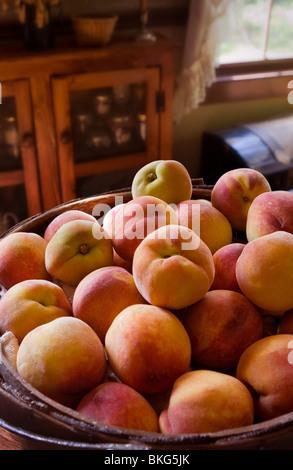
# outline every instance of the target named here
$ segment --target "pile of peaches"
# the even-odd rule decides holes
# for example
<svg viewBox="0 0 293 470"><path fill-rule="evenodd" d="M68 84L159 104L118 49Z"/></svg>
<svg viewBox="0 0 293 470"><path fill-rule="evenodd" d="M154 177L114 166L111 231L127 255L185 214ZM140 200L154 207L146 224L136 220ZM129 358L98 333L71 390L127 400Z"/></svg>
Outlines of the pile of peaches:
<svg viewBox="0 0 293 470"><path fill-rule="evenodd" d="M140 169L132 180L132 200L111 207L102 219L80 210L66 210L49 222L43 234L11 231L0 240L0 282L4 289L0 305L0 326L2 351L20 376L43 394L101 424L168 435L213 432L245 426L280 416L293 410L293 194L284 190L273 191L265 177L255 169L239 168L223 174L212 189L211 200L192 198L192 183L189 173L181 163L173 160L162 160L149 163ZM273 318L274 331L266 334L265 321Z"/></svg>

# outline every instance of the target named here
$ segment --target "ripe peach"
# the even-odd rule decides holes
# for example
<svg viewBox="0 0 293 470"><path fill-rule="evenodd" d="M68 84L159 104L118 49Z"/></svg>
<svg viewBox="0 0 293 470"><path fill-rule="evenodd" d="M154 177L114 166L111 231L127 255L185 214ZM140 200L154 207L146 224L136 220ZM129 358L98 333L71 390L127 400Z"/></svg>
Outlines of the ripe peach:
<svg viewBox="0 0 293 470"><path fill-rule="evenodd" d="M260 237L248 243L244 248L236 264L236 277L241 291L254 303L261 308L270 312L276 312L285 311L293 308L293 272L292 268L293 262L293 235L283 231L279 231Z"/></svg>
<svg viewBox="0 0 293 470"><path fill-rule="evenodd" d="M248 347L242 355L237 366L236 377L244 383L251 391L254 398L256 418L261 421L274 418L286 413L293 411L293 363L292 359L293 339L293 335L287 334L277 334L262 338Z"/></svg>
<svg viewBox="0 0 293 470"><path fill-rule="evenodd" d="M83 397L76 410L83 415L105 425L115 426L127 429L133 429L148 432L158 432L158 417L155 411L148 401L139 393L132 388L125 384L116 382L106 382L99 385Z"/></svg>
<svg viewBox="0 0 293 470"><path fill-rule="evenodd" d="M213 282L210 290L219 289L225 289L232 290L237 292L241 292L236 276L236 263L238 259L244 248L245 244L243 243L237 243L235 242L222 247L213 254L213 259L215 267L215 274Z"/></svg>
<svg viewBox="0 0 293 470"><path fill-rule="evenodd" d="M230 375L220 372L208 370L194 370L186 373L179 377L175 382L172 389L168 406L159 416L159 424L161 432L167 435L201 433L207 433L220 431L249 425L253 423L254 417L253 399L250 393L240 380Z"/></svg>
<svg viewBox="0 0 293 470"><path fill-rule="evenodd" d="M58 318L35 328L27 334L21 343L17 355L17 370L20 375L35 388L49 397L69 406L76 405L84 394L102 382L106 371L106 360L104 348L96 333L85 322L73 317L69 316Z"/></svg>
<svg viewBox="0 0 293 470"><path fill-rule="evenodd" d="M45 254L45 261L47 270L51 275L67 284L76 286L81 280L81 279L94 270L107 265L112 265L113 261L113 249L111 240L104 233L98 222L94 222L87 220L72 220L62 225L57 231L48 243Z"/></svg>
<svg viewBox="0 0 293 470"><path fill-rule="evenodd" d="M232 228L230 223L224 215L214 207L206 202L201 202L201 200L187 200L178 204L176 209L178 218L178 224L188 227L194 230L197 235L204 241L213 253L223 246L230 244L232 241Z"/></svg>
<svg viewBox="0 0 293 470"><path fill-rule="evenodd" d="M131 261L136 249L145 237L159 227L171 224L177 224L177 216L175 210L169 205L163 201L152 196L141 196L130 201L117 208L112 217L112 229L108 228L108 221L105 225L111 237L115 251L125 260Z"/></svg>
<svg viewBox="0 0 293 470"><path fill-rule="evenodd" d="M151 304L170 309L181 309L196 302L202 298L209 289L213 281L214 273L214 265L211 251L203 241L188 227L171 225L160 228L146 237L135 251L133 262L133 276L138 289L145 299Z"/></svg>
<svg viewBox="0 0 293 470"><path fill-rule="evenodd" d="M172 313L165 309L150 305L137 304L126 308L114 319L106 334L105 343L106 351L110 365L119 379L141 393L150 394L166 391L180 374L186 372L190 364L191 354L190 340L187 333L179 319Z"/></svg>
<svg viewBox="0 0 293 470"><path fill-rule="evenodd" d="M109 266L95 270L82 279L76 288L73 298L73 302L72 306L74 316L84 321L90 325L104 344L105 335L114 318L126 307L133 304L144 303L145 301L137 289L132 275L123 268L115 266Z"/></svg>
<svg viewBox="0 0 293 470"><path fill-rule="evenodd" d="M149 163L144 166L138 171L134 177L131 188L133 198L148 195L156 197L164 201L169 204L176 204L184 200L191 198L192 192L192 182L189 174L186 168L181 162L174 160L157 160Z"/></svg>
<svg viewBox="0 0 293 470"><path fill-rule="evenodd" d="M24 280L31 279L51 279L51 278L46 269L45 262L45 252L47 244L43 237L35 233L29 232L15 232L9 234L0 240L0 282L7 290L15 284Z"/></svg>
<svg viewBox="0 0 293 470"><path fill-rule="evenodd" d="M192 358L199 367L223 371L233 371L236 367L239 359L244 350L252 343L262 337L263 331L263 318L259 309L253 304L242 294L237 292L226 290L215 290L209 292L198 302L187 308L182 321L191 341L192 354Z"/></svg>
<svg viewBox="0 0 293 470"><path fill-rule="evenodd" d="M89 220L96 223L96 219L92 215L80 210L68 210L56 216L48 225L45 230L44 234L44 238L48 243L52 237L61 226L65 223L74 220Z"/></svg>
<svg viewBox="0 0 293 470"><path fill-rule="evenodd" d="M65 316L72 315L72 311L71 306L63 290L55 284L46 280L32 279L34 280L26 280L16 284L9 289L5 294L0 303L0 330L2 334L9 330L15 335L20 343L26 334L37 326L41 325L61 316Z"/></svg>
<svg viewBox="0 0 293 470"><path fill-rule="evenodd" d="M247 213L252 202L259 194L271 191L270 185L266 178L259 172L253 169L247 168L237 168L224 173L217 181L212 190L211 199L212 205L225 215L231 224L232 228L239 231L245 231L246 229Z"/></svg>
<svg viewBox="0 0 293 470"><path fill-rule="evenodd" d="M249 209L247 219L246 233L248 241L250 241L261 236L278 231L283 230L293 234L293 194L288 191L280 190L278 191L273 191L261 194L255 198Z"/></svg>

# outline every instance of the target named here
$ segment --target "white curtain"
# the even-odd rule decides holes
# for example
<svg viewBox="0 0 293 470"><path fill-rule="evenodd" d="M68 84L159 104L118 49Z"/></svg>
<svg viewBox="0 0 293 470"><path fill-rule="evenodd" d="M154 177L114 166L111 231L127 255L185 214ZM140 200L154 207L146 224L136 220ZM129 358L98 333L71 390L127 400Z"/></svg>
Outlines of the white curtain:
<svg viewBox="0 0 293 470"><path fill-rule="evenodd" d="M215 81L216 75L215 67L216 69L220 37L219 20L223 24L223 16L227 13L228 5L232 5L235 0L190 0L188 23L186 33L181 73L179 75L174 100L174 116L175 122L179 121L192 110L197 108L205 99L206 95L206 88L210 86Z"/></svg>

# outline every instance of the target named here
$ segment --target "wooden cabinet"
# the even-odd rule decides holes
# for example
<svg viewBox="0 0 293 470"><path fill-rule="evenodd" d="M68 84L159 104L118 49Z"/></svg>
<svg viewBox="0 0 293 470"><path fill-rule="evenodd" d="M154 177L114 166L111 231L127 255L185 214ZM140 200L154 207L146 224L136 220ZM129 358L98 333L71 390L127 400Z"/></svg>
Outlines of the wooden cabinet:
<svg viewBox="0 0 293 470"><path fill-rule="evenodd" d="M174 43L162 37L152 44L117 38L103 48L84 48L63 44L41 54L25 51L18 46L0 52L0 80L3 90L3 100L11 95L15 102L21 144L22 168L7 172L0 169L0 184L16 183L25 185L29 215L75 198L85 196L85 190L92 194L102 192L106 185L98 183L111 182L119 188L120 179L110 179L114 176L129 175L150 160L172 158L172 133L173 63Z"/></svg>
<svg viewBox="0 0 293 470"><path fill-rule="evenodd" d="M38 174L37 157L34 132L32 108L30 97L30 89L28 80L14 80L16 81L2 83L2 102L0 108L0 231L2 232L14 224L29 216L40 212L42 207Z"/></svg>

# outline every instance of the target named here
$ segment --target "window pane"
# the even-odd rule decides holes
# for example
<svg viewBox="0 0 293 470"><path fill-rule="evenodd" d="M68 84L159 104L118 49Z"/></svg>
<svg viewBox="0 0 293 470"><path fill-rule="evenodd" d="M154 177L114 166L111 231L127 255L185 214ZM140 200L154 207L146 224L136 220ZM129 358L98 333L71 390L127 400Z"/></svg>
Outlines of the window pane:
<svg viewBox="0 0 293 470"><path fill-rule="evenodd" d="M226 32L221 44L220 53L220 63L245 62L264 59L264 45L269 8L269 0L236 0L229 6L228 17L228 25L223 22L220 26L222 32Z"/></svg>
<svg viewBox="0 0 293 470"><path fill-rule="evenodd" d="M272 11L266 57L268 59L288 58L293 57L293 0L274 0Z"/></svg>

